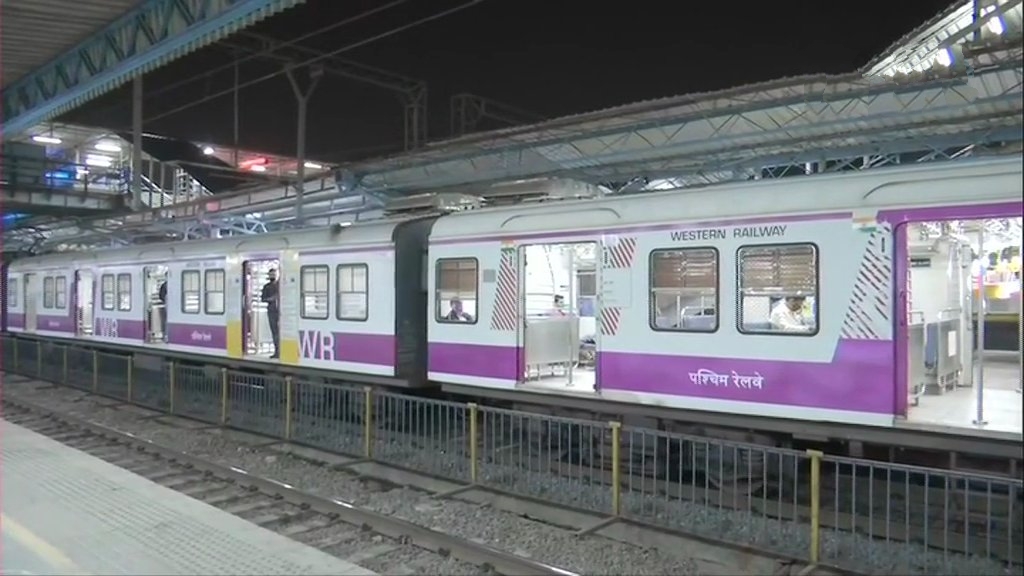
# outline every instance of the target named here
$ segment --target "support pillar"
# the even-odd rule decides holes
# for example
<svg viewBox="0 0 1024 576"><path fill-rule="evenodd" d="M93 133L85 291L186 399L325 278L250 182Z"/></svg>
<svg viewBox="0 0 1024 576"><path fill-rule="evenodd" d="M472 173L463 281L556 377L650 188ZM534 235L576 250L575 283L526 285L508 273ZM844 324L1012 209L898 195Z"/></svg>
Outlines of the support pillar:
<svg viewBox="0 0 1024 576"><path fill-rule="evenodd" d="M233 151L232 156L233 160L232 164L234 169L238 169L239 139L239 85L240 77L239 62L240 54L238 54L234 63L234 76L233 99Z"/></svg>
<svg viewBox="0 0 1024 576"><path fill-rule="evenodd" d="M294 68L286 68L286 73L296 98L298 106L297 123L297 146L296 150L297 168L297 191L295 221L297 226L302 226L304 222L304 203L306 144L308 102L320 79L323 75L323 69L315 67L309 69L309 77L306 89L302 89L294 73Z"/></svg>
<svg viewBox="0 0 1024 576"><path fill-rule="evenodd" d="M131 187L130 191L131 197L131 205L133 210L139 210L143 209L142 194L142 177L143 131L143 77L141 73L134 77L133 82L132 111L132 144Z"/></svg>

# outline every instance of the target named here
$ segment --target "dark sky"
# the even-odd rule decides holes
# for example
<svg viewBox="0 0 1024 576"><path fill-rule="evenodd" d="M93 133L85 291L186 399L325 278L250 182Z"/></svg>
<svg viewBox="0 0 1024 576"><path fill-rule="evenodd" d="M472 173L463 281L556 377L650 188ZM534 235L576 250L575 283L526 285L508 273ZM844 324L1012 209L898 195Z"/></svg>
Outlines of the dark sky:
<svg viewBox="0 0 1024 576"><path fill-rule="evenodd" d="M486 0L461 12L345 53L345 57L429 82L432 139L448 135L450 94L468 91L550 117L575 113L651 98L712 90L800 74L850 72L950 4L945 0L861 0L857 2L784 1L776 2L670 2L646 0L600 3L573 0ZM329 75L310 98L309 157L337 160L381 153L402 145L402 105L396 93ZM296 104L286 77L280 76L241 91L241 147L289 155L295 150ZM199 78L189 85L145 101L148 118L231 86L233 73L229 70L205 79L201 73L231 60L222 46L202 50L146 77L147 92L185 78ZM146 124L147 132L229 145L232 140L232 98L227 95ZM380 14L337 29L306 42L320 49L335 50L467 1L460 0L413 0ZM254 30L286 41L384 3L376 1L309 0L307 4L260 24ZM121 128L130 124L129 89L122 89L69 115L68 120ZM240 67L243 81L276 71L275 65L250 61Z"/></svg>

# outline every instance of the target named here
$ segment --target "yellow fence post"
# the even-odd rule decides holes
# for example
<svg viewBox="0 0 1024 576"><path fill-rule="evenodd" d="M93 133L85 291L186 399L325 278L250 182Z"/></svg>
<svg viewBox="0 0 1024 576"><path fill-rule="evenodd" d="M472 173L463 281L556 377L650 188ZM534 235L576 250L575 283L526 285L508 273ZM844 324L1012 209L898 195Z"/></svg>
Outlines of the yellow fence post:
<svg viewBox="0 0 1024 576"><path fill-rule="evenodd" d="M62 377L61 383L66 386L69 382L68 357L68 347L64 345L62 355Z"/></svg>
<svg viewBox="0 0 1024 576"><path fill-rule="evenodd" d="M37 378L41 378L43 371L42 367L43 365L43 350L42 341L37 341L37 370L36 374Z"/></svg>
<svg viewBox="0 0 1024 576"><path fill-rule="evenodd" d="M128 360L126 370L127 392L126 394L128 402L131 402L133 397L133 358L128 356Z"/></svg>
<svg viewBox="0 0 1024 576"><path fill-rule="evenodd" d="M820 559L820 516L821 464L824 453L817 450L807 450L807 453L810 458L811 470L811 484L810 488L811 508L810 560L811 564L817 564Z"/></svg>
<svg viewBox="0 0 1024 576"><path fill-rule="evenodd" d="M372 431L373 401L372 388L369 386L364 386L364 456L368 459L372 458Z"/></svg>
<svg viewBox="0 0 1024 576"><path fill-rule="evenodd" d="M477 452L478 448L478 405L475 403L468 403L469 413L469 447L470 469L470 477L472 484L477 484L478 478L478 456Z"/></svg>
<svg viewBox="0 0 1024 576"><path fill-rule="evenodd" d="M226 425L228 417L228 372L226 368L221 368L221 408L220 421L221 425Z"/></svg>
<svg viewBox="0 0 1024 576"><path fill-rule="evenodd" d="M285 403L284 426L284 438L286 441L290 441L292 428L292 407L293 385L292 376L285 376Z"/></svg>
<svg viewBox="0 0 1024 576"><path fill-rule="evenodd" d="M168 399L169 403L168 412L170 414L174 414L175 410L176 366L174 360L169 360L169 382Z"/></svg>
<svg viewBox="0 0 1024 576"><path fill-rule="evenodd" d="M621 445L621 423L614 421L609 422L612 434L612 514L616 517L620 516L621 488L621 457L620 453Z"/></svg>
<svg viewBox="0 0 1024 576"><path fill-rule="evenodd" d="M92 355L93 364L92 377L92 390L93 394L98 393L99 381L99 372L98 351L93 350Z"/></svg>

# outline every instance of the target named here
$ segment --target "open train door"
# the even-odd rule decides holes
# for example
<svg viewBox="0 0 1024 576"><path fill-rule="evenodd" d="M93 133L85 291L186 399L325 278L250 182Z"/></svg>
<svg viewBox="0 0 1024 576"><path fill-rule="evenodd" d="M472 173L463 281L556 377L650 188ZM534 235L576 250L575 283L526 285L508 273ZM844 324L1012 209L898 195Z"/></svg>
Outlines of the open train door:
<svg viewBox="0 0 1024 576"><path fill-rule="evenodd" d="M91 270L80 269L75 272L73 292L73 305L75 309L75 328L77 336L87 336L93 334L94 314L94 287L94 276Z"/></svg>
<svg viewBox="0 0 1024 576"><path fill-rule="evenodd" d="M25 320L24 331L27 333L35 333L37 329L37 321L39 298L41 291L41 286L36 286L39 284L38 275L35 273L25 273L23 276L23 299L25 314Z"/></svg>

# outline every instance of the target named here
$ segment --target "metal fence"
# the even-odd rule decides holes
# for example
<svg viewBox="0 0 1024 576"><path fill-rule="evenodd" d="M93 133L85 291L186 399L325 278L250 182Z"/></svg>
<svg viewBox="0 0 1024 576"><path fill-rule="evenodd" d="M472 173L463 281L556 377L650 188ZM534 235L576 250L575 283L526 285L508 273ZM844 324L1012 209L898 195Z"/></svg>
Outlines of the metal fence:
<svg viewBox="0 0 1024 576"><path fill-rule="evenodd" d="M214 366L201 367L25 339L4 338L0 343L5 370L199 420L322 449L357 456L459 482L621 518L756 547L865 572L916 574L995 574L1019 570L1022 562L1022 481L1014 479L852 459L823 454L717 440L602 422L562 418L475 405L416 398L364 387L329 384L298 378L245 373Z"/></svg>

